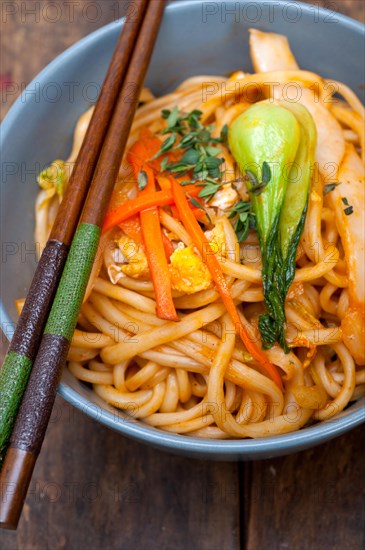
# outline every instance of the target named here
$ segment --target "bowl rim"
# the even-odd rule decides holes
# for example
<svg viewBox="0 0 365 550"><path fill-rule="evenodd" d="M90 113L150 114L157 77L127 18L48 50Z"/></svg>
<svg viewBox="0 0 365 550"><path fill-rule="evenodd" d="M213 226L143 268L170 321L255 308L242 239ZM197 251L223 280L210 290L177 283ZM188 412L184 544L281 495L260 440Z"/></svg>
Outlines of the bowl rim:
<svg viewBox="0 0 365 550"><path fill-rule="evenodd" d="M365 420L365 403L363 399L353 404L358 407L353 411L345 411L330 419L286 434L254 439L227 439L219 440L199 438L167 432L134 419L129 420L124 412L119 418L120 422L115 421L118 410L114 414L94 403L80 394L75 390L64 384L60 384L58 392L63 398L82 412L92 418L128 437L167 451L179 451L199 457L205 455L210 455L221 460L230 456L243 458L247 456L256 459L265 458L279 454L288 454L312 447L336 437L362 424Z"/></svg>
<svg viewBox="0 0 365 550"><path fill-rule="evenodd" d="M141 421L129 420L123 417L122 422L116 422L115 415L99 406L97 413L89 406L94 403L61 381L57 391L65 400L92 418L126 436L139 441L167 451L179 451L192 456L223 459L231 457L260 459L264 457L287 454L311 447L336 437L365 422L365 408L361 400L352 406L356 409L343 411L340 416L290 433L259 439L230 439L222 440L202 439L168 432L149 426ZM101 40L112 30L121 26L126 18L121 18L99 28L76 42L59 55L35 76L10 108L1 125L0 142L1 147L22 109L26 93L35 81L46 80L49 73L55 71L79 51L87 48L95 39ZM207 0L180 0L166 6L166 12L178 12L198 4L203 5ZM365 25L345 15L337 13L338 22L356 32L365 32ZM9 327L13 327L11 320L0 300L0 325L9 335ZM313 8L311 5L300 2L296 2L307 16ZM320 15L325 16L332 13L330 10L316 6ZM248 4L250 0L240 0L240 4ZM277 3L273 0L268 0L268 3Z"/></svg>

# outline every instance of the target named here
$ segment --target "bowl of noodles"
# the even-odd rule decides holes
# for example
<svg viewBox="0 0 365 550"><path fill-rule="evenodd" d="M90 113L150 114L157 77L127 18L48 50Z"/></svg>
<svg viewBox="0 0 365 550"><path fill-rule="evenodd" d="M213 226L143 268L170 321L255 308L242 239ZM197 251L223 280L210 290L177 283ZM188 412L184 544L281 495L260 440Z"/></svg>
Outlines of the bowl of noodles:
<svg viewBox="0 0 365 550"><path fill-rule="evenodd" d="M310 5L244 2L218 3L184 1L168 5L123 159L59 391L61 396L87 414L124 435L159 448L192 456L225 460L266 458L301 450L334 438L364 421L365 365L364 338L364 108L358 96L364 81L363 26L343 16ZM102 82L122 21L110 24L77 43L54 61L29 86L10 111L1 127L3 170L1 215L3 250L1 319L3 330L10 337L39 256L45 244L93 111L92 103Z"/></svg>

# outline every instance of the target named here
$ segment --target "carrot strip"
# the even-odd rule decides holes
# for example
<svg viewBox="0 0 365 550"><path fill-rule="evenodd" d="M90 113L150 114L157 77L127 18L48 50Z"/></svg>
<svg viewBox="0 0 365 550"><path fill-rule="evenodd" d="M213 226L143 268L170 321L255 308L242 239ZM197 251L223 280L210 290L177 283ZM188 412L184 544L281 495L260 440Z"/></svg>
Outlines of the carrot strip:
<svg viewBox="0 0 365 550"><path fill-rule="evenodd" d="M123 203L116 208L108 212L106 216L103 228L103 233L127 219L143 210L156 206L164 206L173 204L172 191L156 191L158 192L147 193L134 199L128 200Z"/></svg>
<svg viewBox="0 0 365 550"><path fill-rule="evenodd" d="M169 178L165 176L157 176L157 180L161 190L170 190L171 192L171 184ZM170 206L172 215L175 219L179 220L178 212L176 206L172 205Z"/></svg>
<svg viewBox="0 0 365 550"><path fill-rule="evenodd" d="M104 233L108 230L117 225L121 225L124 221L146 209L151 208L155 206L159 207L173 205L174 201L172 191L165 190L144 194L146 195L141 195L134 199L128 200L123 203L116 208L108 212L106 216L102 232ZM201 219L205 215L205 211L197 208L192 208L192 212L197 219Z"/></svg>
<svg viewBox="0 0 365 550"><path fill-rule="evenodd" d="M194 244L205 260L208 268L215 283L218 291L237 330L247 350L260 364L262 368L277 385L281 389L283 388L281 379L277 369L268 359L266 355L251 339L239 316L222 271L218 261L211 248L209 242L194 216L189 206L183 191L179 184L170 178L173 196L176 205L178 209L180 218L185 228L188 232Z"/></svg>
<svg viewBox="0 0 365 550"><path fill-rule="evenodd" d="M156 313L159 318L172 321L179 321L173 301L170 277L160 223L158 207L155 204L153 207L141 210L139 214L140 218L142 234L145 247L145 251L154 288L156 300ZM156 194L156 185L154 172L142 155L150 155L150 149L153 145L148 143L149 141L154 142L153 138L147 138L134 144L128 154L128 159L133 158L132 169L137 180L139 173L142 169L146 173L147 181L145 188L139 191L139 196L142 198L152 193ZM136 154L142 154L137 158Z"/></svg>
<svg viewBox="0 0 365 550"><path fill-rule="evenodd" d="M132 216L128 219L119 223L120 228L124 231L125 234L137 244L141 245L143 241L142 237L140 221L138 214Z"/></svg>
<svg viewBox="0 0 365 550"><path fill-rule="evenodd" d="M174 251L174 248L172 243L170 239L166 236L164 232L162 230L162 237L163 245L166 257L168 263L170 263L170 258Z"/></svg>
<svg viewBox="0 0 365 550"><path fill-rule="evenodd" d="M196 198L198 197L200 190L201 192L201 187L198 186L194 184L188 184L190 185L186 185L182 188L184 189L184 193L193 197Z"/></svg>
<svg viewBox="0 0 365 550"><path fill-rule="evenodd" d="M156 172L160 174L161 168L161 163L163 158L167 157L169 162L177 161L182 155L182 151L170 151L163 154L159 157L153 160L152 158L160 149L162 144L161 140L152 134L148 129L143 129L140 134L140 139L132 145L128 153L127 159L132 167L136 164L138 168L142 164L146 164Z"/></svg>
<svg viewBox="0 0 365 550"><path fill-rule="evenodd" d="M157 177L157 181L162 191L163 190L171 190L171 184L169 178L165 176L158 175Z"/></svg>
<svg viewBox="0 0 365 550"><path fill-rule="evenodd" d="M153 162L151 159L159 150L162 144L160 140L152 135L149 137L145 132L142 137L132 145L128 152L127 159L130 164L135 175L137 174L136 178L138 177L138 173L142 168L142 166L146 167L147 162L150 168L160 171L160 167L161 159L155 159Z"/></svg>
<svg viewBox="0 0 365 550"><path fill-rule="evenodd" d="M200 190L201 192L201 187L194 184L184 185L184 192L191 196L195 198L198 197ZM162 190L171 190L171 182L170 180L171 176L167 177L168 176L157 176L157 180L159 185ZM172 178L178 182L180 180L176 178Z"/></svg>
<svg viewBox="0 0 365 550"><path fill-rule="evenodd" d="M162 239L158 209L157 207L141 211L140 215L142 231L145 246L145 250L150 270L156 298L156 310L158 318L174 321L179 321L172 298L172 292L169 271Z"/></svg>
<svg viewBox="0 0 365 550"><path fill-rule="evenodd" d="M198 208L191 208L191 210L195 218L198 220L202 219L206 214L207 213L203 210Z"/></svg>

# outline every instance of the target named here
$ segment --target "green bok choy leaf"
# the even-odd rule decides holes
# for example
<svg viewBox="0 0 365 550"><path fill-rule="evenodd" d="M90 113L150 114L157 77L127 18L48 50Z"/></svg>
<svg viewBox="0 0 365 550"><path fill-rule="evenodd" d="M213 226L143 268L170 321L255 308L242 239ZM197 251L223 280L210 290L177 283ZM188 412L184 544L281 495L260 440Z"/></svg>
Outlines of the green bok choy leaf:
<svg viewBox="0 0 365 550"><path fill-rule="evenodd" d="M296 251L305 222L316 144L316 129L311 116L303 105L282 101L274 103L262 101L249 108L232 123L229 130L229 147L241 171L247 175L247 184L256 218L256 223L262 258L262 273L266 311L259 319L259 326L264 348L270 348L277 340L286 352L288 351L285 335L285 316L284 303L290 285L294 278Z"/></svg>

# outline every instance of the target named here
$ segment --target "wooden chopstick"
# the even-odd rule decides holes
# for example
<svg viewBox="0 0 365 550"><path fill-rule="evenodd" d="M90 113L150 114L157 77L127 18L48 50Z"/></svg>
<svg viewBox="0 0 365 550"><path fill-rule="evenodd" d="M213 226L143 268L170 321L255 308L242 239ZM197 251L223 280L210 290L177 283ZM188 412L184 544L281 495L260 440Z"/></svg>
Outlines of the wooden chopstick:
<svg viewBox="0 0 365 550"><path fill-rule="evenodd" d="M96 254L103 221L117 175L138 100L157 35L164 8L164 0L151 0L149 4L126 75L97 164L78 228L75 234L62 276L60 281L18 415L0 476L0 486L14 488L2 503L0 514L0 526L13 529L17 526L36 460L41 448L56 394L57 387L67 355L93 262ZM129 87L133 82L134 94L133 102L125 99L130 97Z"/></svg>
<svg viewBox="0 0 365 550"><path fill-rule="evenodd" d="M6 449L39 345L45 324L58 283L60 279L70 246L103 143L133 50L146 10L147 0L138 0L132 17L127 20L119 37L98 101L63 198L51 233L37 268L0 374L0 469Z"/></svg>

